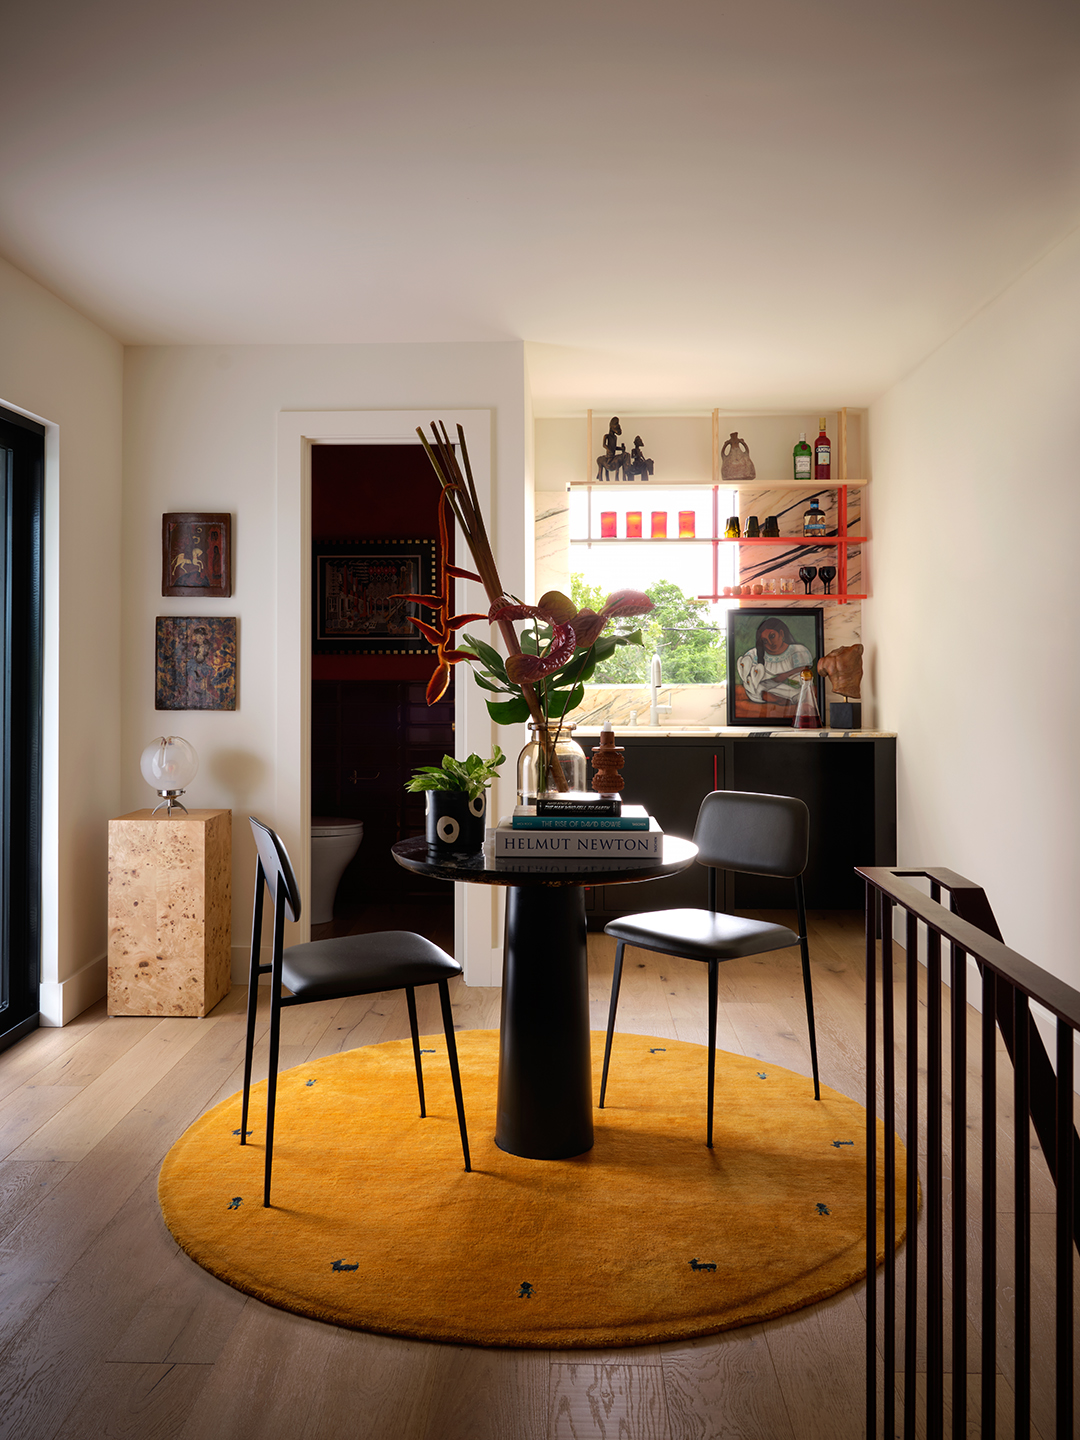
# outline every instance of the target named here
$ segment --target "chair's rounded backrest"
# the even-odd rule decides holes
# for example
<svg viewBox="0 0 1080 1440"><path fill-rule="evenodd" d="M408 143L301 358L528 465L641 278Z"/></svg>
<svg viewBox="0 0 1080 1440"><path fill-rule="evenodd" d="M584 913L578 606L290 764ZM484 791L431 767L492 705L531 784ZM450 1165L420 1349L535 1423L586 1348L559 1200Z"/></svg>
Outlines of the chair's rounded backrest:
<svg viewBox="0 0 1080 1440"><path fill-rule="evenodd" d="M276 901L279 886L283 886L285 907L289 919L295 922L300 919L301 903L295 875L286 850L277 833L252 816L248 816L257 848L262 870L272 897Z"/></svg>
<svg viewBox="0 0 1080 1440"><path fill-rule="evenodd" d="M749 873L793 878L803 872L807 863L809 836L809 811L803 800L793 797L733 791L715 791L705 797L701 805L694 835L699 863L718 868Z"/></svg>

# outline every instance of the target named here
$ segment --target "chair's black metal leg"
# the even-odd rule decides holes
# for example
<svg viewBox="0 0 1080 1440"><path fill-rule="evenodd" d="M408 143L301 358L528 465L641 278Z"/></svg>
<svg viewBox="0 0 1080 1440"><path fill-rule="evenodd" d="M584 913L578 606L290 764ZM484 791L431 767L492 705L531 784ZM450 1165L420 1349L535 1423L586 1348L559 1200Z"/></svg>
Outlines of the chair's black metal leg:
<svg viewBox="0 0 1080 1440"><path fill-rule="evenodd" d="M625 942L619 941L617 945L607 1027L604 1058L598 1108L604 1108L604 1104L616 1014L621 982Z"/></svg>
<svg viewBox="0 0 1080 1440"><path fill-rule="evenodd" d="M240 1131L240 1143L246 1145L254 1038L256 1025L260 966L264 876L261 861L257 861L250 956L246 1022L246 1034L242 1108Z"/></svg>
<svg viewBox="0 0 1080 1440"><path fill-rule="evenodd" d="M269 1040L264 1187L263 1208L270 1208L270 1198L279 1050L282 976L282 961L285 893L284 886L279 885L276 904L271 979L271 1010Z"/></svg>
<svg viewBox="0 0 1080 1440"><path fill-rule="evenodd" d="M426 1118L426 1111L417 1017L414 988L408 985L405 989L410 1024L420 1108L420 1118Z"/></svg>
<svg viewBox="0 0 1080 1440"><path fill-rule="evenodd" d="M802 876L796 878L796 893L803 978L814 1086L814 1099L820 1101L820 1087L811 974L808 948L806 914Z"/></svg>
<svg viewBox="0 0 1080 1440"><path fill-rule="evenodd" d="M709 963L708 999L708 1081L707 1104L707 1148L713 1148L713 1128L715 1085L716 1031L718 992L718 962L712 959Z"/></svg>
<svg viewBox="0 0 1080 1440"><path fill-rule="evenodd" d="M466 1172L471 1172L471 1164L455 1035L447 981L439 981L438 984L445 1036L454 1092Z"/></svg>

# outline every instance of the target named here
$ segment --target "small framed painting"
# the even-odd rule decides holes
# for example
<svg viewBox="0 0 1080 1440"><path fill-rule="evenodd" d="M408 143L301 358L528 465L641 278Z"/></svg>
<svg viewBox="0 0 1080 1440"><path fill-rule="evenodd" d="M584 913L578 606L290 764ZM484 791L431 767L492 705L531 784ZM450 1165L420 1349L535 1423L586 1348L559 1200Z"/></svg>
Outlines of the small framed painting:
<svg viewBox="0 0 1080 1440"><path fill-rule="evenodd" d="M728 725L792 728L800 689L800 672L807 667L813 671L819 714L824 716L824 682L817 672L817 661L824 654L823 609L816 607L766 610L760 608L731 610L728 615L727 658L728 690Z"/></svg>
<svg viewBox="0 0 1080 1440"><path fill-rule="evenodd" d="M177 597L229 597L231 593L231 515L227 513L192 512L188 513L164 513L162 519L162 595Z"/></svg>
<svg viewBox="0 0 1080 1440"><path fill-rule="evenodd" d="M159 617L156 622L156 683L155 709L160 710L237 710L237 674L236 617Z"/></svg>
<svg viewBox="0 0 1080 1440"><path fill-rule="evenodd" d="M435 595L436 540L428 538L381 540L316 540L313 555L313 653L322 654L432 655L435 649L410 622L410 615L431 622L434 613L399 597L412 594Z"/></svg>

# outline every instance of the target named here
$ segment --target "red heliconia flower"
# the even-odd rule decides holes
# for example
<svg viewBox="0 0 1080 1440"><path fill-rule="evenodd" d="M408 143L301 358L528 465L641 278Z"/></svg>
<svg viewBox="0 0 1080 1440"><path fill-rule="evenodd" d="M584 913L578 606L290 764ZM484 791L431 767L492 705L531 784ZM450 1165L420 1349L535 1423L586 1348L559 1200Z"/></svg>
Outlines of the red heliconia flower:
<svg viewBox="0 0 1080 1440"><path fill-rule="evenodd" d="M450 616L443 613L434 625L413 616L406 617L436 649L437 663L426 688L427 704L432 705L444 694L448 686L452 666L472 658L471 654L453 647L454 632L464 625L486 619L483 613L466 613ZM409 594L390 597L423 605L431 610L444 612L449 608L450 598L449 576L480 581L481 577L474 572L446 563L444 559L448 546L448 527L445 509L448 494L444 488L439 501L439 522L440 540L439 593L431 595Z"/></svg>

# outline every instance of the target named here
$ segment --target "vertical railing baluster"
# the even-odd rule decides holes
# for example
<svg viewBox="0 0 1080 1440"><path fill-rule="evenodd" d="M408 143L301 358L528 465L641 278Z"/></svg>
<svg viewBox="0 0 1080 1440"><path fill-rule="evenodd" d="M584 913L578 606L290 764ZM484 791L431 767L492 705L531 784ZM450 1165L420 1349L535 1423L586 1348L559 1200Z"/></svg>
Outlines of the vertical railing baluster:
<svg viewBox="0 0 1080 1440"><path fill-rule="evenodd" d="M1037 1140L1056 1186L1054 1313L1054 1440L1074 1440L1076 1433L1076 1249L1080 1239L1080 1144L1075 1125L1076 1040L1080 1030L1080 995L1005 948L983 892L949 872L900 871L898 880L917 875L930 882L932 906L883 880L867 885L867 1266L876 1270L878 1248L886 1257L881 1294L869 1283L867 1311L867 1437L938 1440L946 1434L946 1402L950 1403L949 1433L958 1437L974 1426L984 1438L997 1435L997 1383L1004 1365L999 1364L999 1264L998 1043L1012 1061L1013 1191L1002 1203L1014 1210L1011 1398L1014 1440L1031 1440L1033 1354L1045 1356L1050 1340L1042 1309L1033 1312L1032 1149ZM897 1223L897 1127L906 1124L907 1154L903 1316L898 1315ZM980 1080L967 1081L977 1057L968 1041L968 964L973 958L981 974ZM1031 1003L1040 1001L1057 1013L1056 1076L1035 1026ZM968 1374L968 1312L979 1323L980 1415L975 1421ZM904 1012L896 1014L895 906L904 911L906 949ZM981 1102L982 1161L976 1165L969 1153L968 1124L977 1093ZM944 1261L949 1243L952 1296L946 1336ZM920 1157L923 1161L924 1261L919 1260ZM981 1179L981 1223L977 1225L968 1189ZM925 1402L919 1400L920 1333L925 1337ZM927 983L925 1033L920 1037L920 977ZM943 978L950 987L949 1034L944 1034ZM945 1396L944 1371L947 1341L951 1352L950 1394ZM945 1085L951 1088L950 1136L945 1137ZM926 926L925 978L920 976L920 928ZM906 1063L897 1055L898 1025L905 1031ZM907 1086L903 1118L897 1113L899 1083ZM926 1080L920 1098L920 1049L924 1044ZM979 1264L979 1304L968 1298ZM948 974L943 976L942 941L949 943ZM949 916L939 909L942 890L949 890ZM946 1197L944 1168L951 1160L951 1190ZM904 1370L902 1398L896 1385L898 1362ZM880 1160L877 1156L878 1113L883 1133ZM1040 1398L1051 1394L1039 1372ZM950 1240L943 1235L948 1200ZM879 935L881 998L877 999ZM877 1400L883 1372L886 1391Z"/></svg>
<svg viewBox="0 0 1080 1440"><path fill-rule="evenodd" d="M1014 1348L1015 1436L1020 1440L1028 1440L1030 1429L1030 1155L1029 1007L1027 996L1017 988L1013 988L1014 1040L1014 1119L1015 1217L1014 1254L1015 1327Z"/></svg>
<svg viewBox="0 0 1080 1440"><path fill-rule="evenodd" d="M867 1261L866 1316L866 1393L867 1436L876 1436L877 1406L877 1192L876 1095L877 1072L876 991L876 944L875 940L877 911L875 890L867 882L865 914L865 1039L867 1063L866 1068L866 1257ZM888 1372L886 1368L885 1381L888 1385Z"/></svg>
<svg viewBox="0 0 1080 1440"><path fill-rule="evenodd" d="M1058 1170L1056 1226L1056 1440L1074 1440L1074 1372L1073 1367L1074 1321L1073 1316L1075 1165L1074 1092L1074 1032L1065 1020L1057 1021L1057 1059L1056 1116Z"/></svg>
<svg viewBox="0 0 1080 1440"><path fill-rule="evenodd" d="M927 940L927 1201L926 1359L927 1413L927 1434L940 1434L943 1408L943 1157L941 937L934 929L928 929Z"/></svg>
<svg viewBox="0 0 1080 1440"><path fill-rule="evenodd" d="M891 901L881 894L880 919L881 949L883 1088L882 1106L885 1126L884 1151L884 1242L885 1248L883 1298L884 1325L883 1338L883 1436L894 1437L896 1404L895 1389L896 1356L895 1335L896 1278L896 1129L895 1096L895 1010L892 931L893 909ZM913 1228L913 1217L909 1214L907 1222L909 1236Z"/></svg>
<svg viewBox="0 0 1080 1440"><path fill-rule="evenodd" d="M904 1440L914 1440L916 1432L916 1379L918 1324L918 1256L917 1233L918 1203L919 1107L918 1040L919 1018L918 975L918 920L909 910L906 919L906 1038L907 1052L906 1085L907 1168L906 1207L909 1223L905 1260L905 1355L904 1378Z"/></svg>
<svg viewBox="0 0 1080 1440"><path fill-rule="evenodd" d="M953 1297L951 1321L952 1358L952 1423L954 1435L966 1434L967 1392L967 1004L966 996L967 953L954 944L950 946L952 1123L952 1277Z"/></svg>
<svg viewBox="0 0 1080 1440"><path fill-rule="evenodd" d="M996 1432L997 1241L997 1150L996 1044L997 980L993 971L985 964L982 968L982 1098L982 1140L981 1373L981 1425L983 1435L993 1436Z"/></svg>

